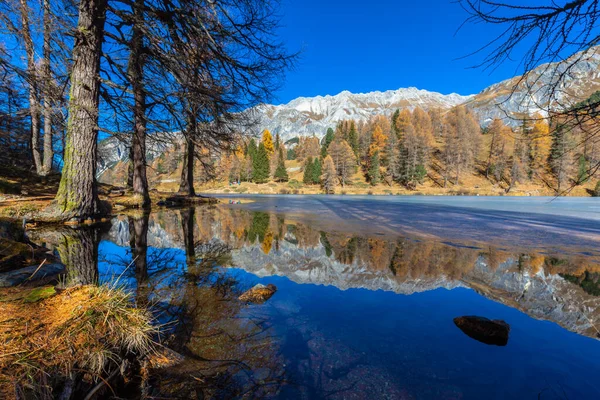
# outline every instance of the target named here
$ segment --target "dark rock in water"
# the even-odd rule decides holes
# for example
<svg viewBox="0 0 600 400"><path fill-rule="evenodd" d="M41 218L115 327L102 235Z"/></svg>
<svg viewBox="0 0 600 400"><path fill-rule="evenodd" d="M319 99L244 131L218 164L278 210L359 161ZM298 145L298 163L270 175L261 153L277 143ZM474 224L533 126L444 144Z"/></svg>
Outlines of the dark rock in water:
<svg viewBox="0 0 600 400"><path fill-rule="evenodd" d="M257 284L252 288L242 294L238 299L244 302L261 304L268 300L277 290L276 286L272 284L268 284L267 286L261 284Z"/></svg>
<svg viewBox="0 0 600 400"><path fill-rule="evenodd" d="M8 239L15 241L24 241L24 231L21 224L15 223L14 221L0 220L0 238Z"/></svg>
<svg viewBox="0 0 600 400"><path fill-rule="evenodd" d="M0 238L0 272L2 272L18 268L24 266L23 264L26 262L27 258L32 256L32 248L24 243L8 239Z"/></svg>
<svg viewBox="0 0 600 400"><path fill-rule="evenodd" d="M455 325L467 335L472 338L483 343L491 345L504 346L507 344L510 330L510 325L501 320L491 320L485 317L473 316L464 316L460 317L454 318Z"/></svg>
<svg viewBox="0 0 600 400"><path fill-rule="evenodd" d="M0 273L0 287L10 287L25 283L30 283L42 281L46 282L56 278L59 274L64 274L65 270L64 265L57 263L50 263L40 266L32 266L19 269L8 272Z"/></svg>

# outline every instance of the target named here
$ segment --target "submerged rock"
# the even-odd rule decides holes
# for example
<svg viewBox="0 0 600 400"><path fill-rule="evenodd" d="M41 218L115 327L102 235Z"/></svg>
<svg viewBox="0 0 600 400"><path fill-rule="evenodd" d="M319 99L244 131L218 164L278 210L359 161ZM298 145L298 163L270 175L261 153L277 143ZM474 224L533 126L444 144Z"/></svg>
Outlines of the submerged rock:
<svg viewBox="0 0 600 400"><path fill-rule="evenodd" d="M184 356L166 347L162 347L157 349L152 353L148 354L147 359L149 363L149 367L156 369L171 367L179 364L183 362L185 358Z"/></svg>
<svg viewBox="0 0 600 400"><path fill-rule="evenodd" d="M510 330L510 325L501 320L491 320L485 317L473 316L464 316L462 317L458 317L453 320L456 326L468 336L483 343L491 345L504 346L507 344Z"/></svg>
<svg viewBox="0 0 600 400"><path fill-rule="evenodd" d="M23 227L17 223L13 221L0 219L0 238L6 239L19 242L24 240L24 234Z"/></svg>
<svg viewBox="0 0 600 400"><path fill-rule="evenodd" d="M6 271L20 267L32 254L32 248L27 245L27 244L3 238L0 238L0 272Z"/></svg>
<svg viewBox="0 0 600 400"><path fill-rule="evenodd" d="M238 299L244 302L261 304L268 300L277 290L276 286L272 284L268 284L267 286L261 284L257 284L252 288L242 294Z"/></svg>

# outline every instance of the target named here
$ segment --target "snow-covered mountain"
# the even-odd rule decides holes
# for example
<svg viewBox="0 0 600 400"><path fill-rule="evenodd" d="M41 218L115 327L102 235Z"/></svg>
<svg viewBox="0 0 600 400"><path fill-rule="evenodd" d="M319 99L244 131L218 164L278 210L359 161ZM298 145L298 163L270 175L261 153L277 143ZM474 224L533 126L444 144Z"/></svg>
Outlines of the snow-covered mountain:
<svg viewBox="0 0 600 400"><path fill-rule="evenodd" d="M282 139L286 141L297 136L308 136L315 135L320 138L324 136L328 128L334 128L339 121L347 119L365 121L376 115L390 115L397 109L421 107L426 110L436 107L447 109L464 104L476 114L482 126L486 126L495 118L503 119L505 123L513 126L519 124L518 118L525 113L531 115L538 113L545 116L545 111L550 100L565 107L585 99L600 89L600 46L584 54L580 52L565 62L544 64L531 71L524 80L521 75L495 84L474 95L442 94L412 87L386 91L355 94L345 91L333 96L300 97L282 105L261 105L252 110L257 112L259 123L256 127L257 133L267 128L274 134L279 133ZM99 175L116 165L120 161L126 161L128 157L127 144L110 137L99 144L100 161L98 168ZM148 159L151 160L167 150L171 138L156 138L148 137ZM550 94L548 89L554 87L557 79L561 79L557 90ZM577 63L571 63L575 58Z"/></svg>
<svg viewBox="0 0 600 400"><path fill-rule="evenodd" d="M525 76L517 76L490 86L468 100L465 104L477 114L481 124L485 126L495 118L499 118L511 125L518 123L517 119L524 114L533 115L537 113L543 116L547 116L548 104L552 103L552 108L567 108L587 98L600 89L600 47L596 47L585 53L578 53L565 61L540 65Z"/></svg>
<svg viewBox="0 0 600 400"><path fill-rule="evenodd" d="M365 121L376 115L390 115L397 109L421 107L426 110L436 107L447 109L463 103L469 100L474 96L464 96L454 93L446 95L419 89L412 87L386 91L354 94L348 91L344 91L334 96L299 97L286 104L280 105L263 105L259 107L262 117L260 129L268 129L274 134L279 133L283 140L287 140L297 136L315 135L321 138L326 132L327 128L336 126L337 122L346 119L360 120Z"/></svg>

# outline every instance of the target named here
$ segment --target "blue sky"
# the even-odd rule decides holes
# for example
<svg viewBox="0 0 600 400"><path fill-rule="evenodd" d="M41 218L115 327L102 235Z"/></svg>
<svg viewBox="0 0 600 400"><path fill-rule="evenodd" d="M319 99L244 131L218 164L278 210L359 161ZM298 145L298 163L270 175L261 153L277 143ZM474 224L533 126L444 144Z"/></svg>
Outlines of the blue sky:
<svg viewBox="0 0 600 400"><path fill-rule="evenodd" d="M498 29L487 25L468 25L457 31L468 15L455 0L408 1L404 0L344 0L281 0L281 23L280 38L290 51L301 50L301 56L294 70L288 73L281 89L277 93L273 103L285 103L299 96L333 95L345 90L357 93L378 90L387 90L413 86L418 88L445 93L473 94L494 83L521 73L518 63L505 63L494 71L468 68L482 60L483 54L465 59L459 59L497 37Z"/></svg>

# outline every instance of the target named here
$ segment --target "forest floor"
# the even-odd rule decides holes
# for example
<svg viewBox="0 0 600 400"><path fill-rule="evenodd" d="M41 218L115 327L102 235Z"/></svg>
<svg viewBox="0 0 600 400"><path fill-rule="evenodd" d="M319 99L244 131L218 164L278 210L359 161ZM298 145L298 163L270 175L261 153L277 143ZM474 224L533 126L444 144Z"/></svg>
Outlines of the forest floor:
<svg viewBox="0 0 600 400"><path fill-rule="evenodd" d="M51 213L46 212L52 205L60 183L60 174L55 173L42 178L27 169L15 167L0 166L0 217L16 220L23 220L39 222L60 222L59 218L53 218ZM111 210L110 214L133 208L138 208L139 199L129 191L109 184L99 183L98 188L100 200L107 204ZM204 197L189 198L178 196L172 191L160 191L153 189L150 193L152 205L175 206L189 204L215 203L217 200Z"/></svg>

